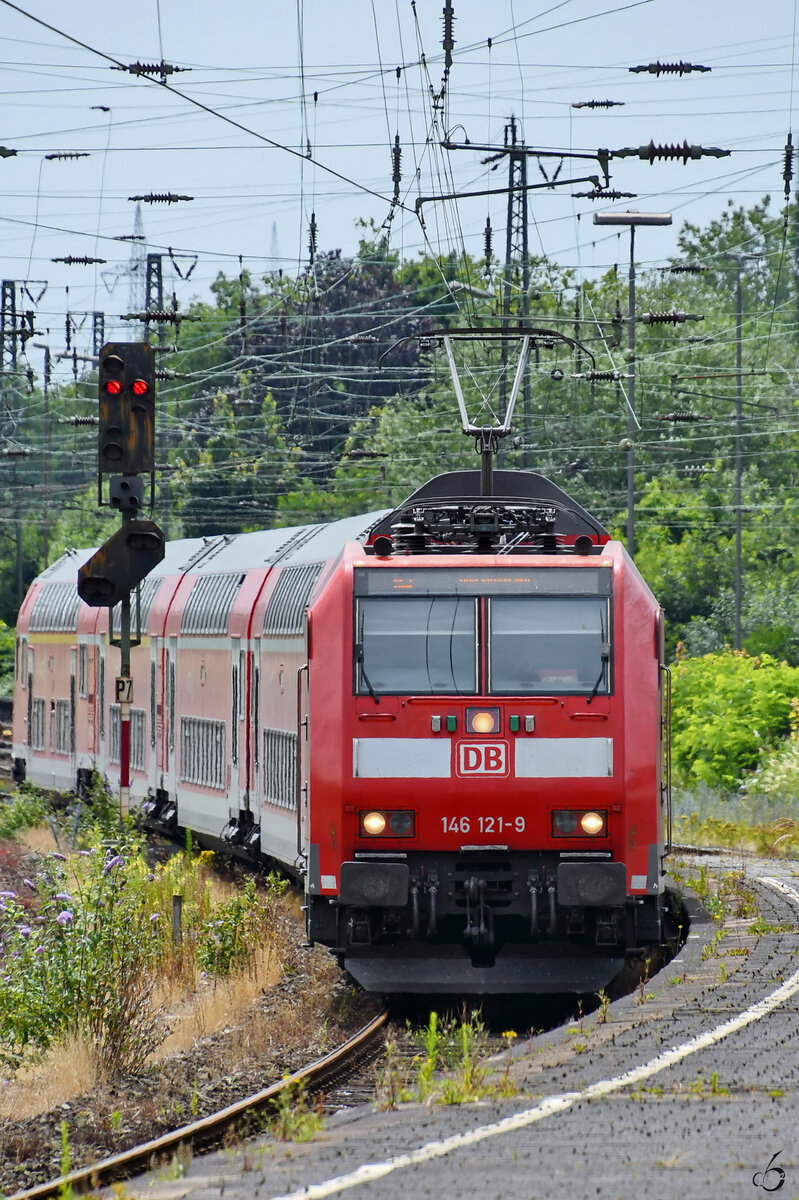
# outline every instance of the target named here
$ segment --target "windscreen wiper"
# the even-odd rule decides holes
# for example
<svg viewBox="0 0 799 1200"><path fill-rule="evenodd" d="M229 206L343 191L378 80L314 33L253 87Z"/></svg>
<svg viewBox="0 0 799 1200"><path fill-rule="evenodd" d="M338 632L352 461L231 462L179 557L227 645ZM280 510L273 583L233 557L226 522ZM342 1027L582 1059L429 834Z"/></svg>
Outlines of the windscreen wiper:
<svg viewBox="0 0 799 1200"><path fill-rule="evenodd" d="M356 643L354 648L355 652L356 664L360 666L360 672L361 678L366 686L369 693L377 705L379 706L380 700L371 683L364 667L364 648L362 643Z"/></svg>
<svg viewBox="0 0 799 1200"><path fill-rule="evenodd" d="M609 663L610 651L609 643L603 642L601 645L601 663L600 672L589 696L586 703L590 704L596 695L601 684L605 676L607 665Z"/></svg>

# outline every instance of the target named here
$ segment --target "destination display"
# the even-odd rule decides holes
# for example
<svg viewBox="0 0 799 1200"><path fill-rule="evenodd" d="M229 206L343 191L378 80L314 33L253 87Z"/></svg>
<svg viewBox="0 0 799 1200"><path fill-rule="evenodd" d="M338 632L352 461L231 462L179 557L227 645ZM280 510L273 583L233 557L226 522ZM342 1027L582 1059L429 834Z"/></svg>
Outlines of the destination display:
<svg viewBox="0 0 799 1200"><path fill-rule="evenodd" d="M455 568L437 568L398 570L391 568L355 568L355 596L420 595L463 596L486 596L543 594L550 595L610 595L612 588L612 567L576 567L475 570Z"/></svg>

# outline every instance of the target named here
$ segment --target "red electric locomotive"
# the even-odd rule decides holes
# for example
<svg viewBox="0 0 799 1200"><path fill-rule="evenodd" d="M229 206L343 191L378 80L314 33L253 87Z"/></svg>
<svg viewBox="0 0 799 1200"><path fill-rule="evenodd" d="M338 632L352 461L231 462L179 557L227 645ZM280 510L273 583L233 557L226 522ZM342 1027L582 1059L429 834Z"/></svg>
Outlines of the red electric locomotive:
<svg viewBox="0 0 799 1200"><path fill-rule="evenodd" d="M279 864L305 884L308 937L329 947L367 989L389 992L512 993L596 991L614 977L629 950L661 940L664 911L663 860L668 822L668 780L663 765L666 732L661 610L627 554L590 515L550 482L533 473L496 471L488 497L477 471L438 476L393 512L314 526L168 544L166 557L142 588L142 643L132 651L133 697L131 798L154 825L258 861ZM119 714L110 680L118 670L118 650L108 646L106 611L87 608L77 597L74 580L87 552L65 556L34 582L19 618L14 745L16 774L45 786L75 787L96 767L115 785L119 778Z"/></svg>
<svg viewBox="0 0 799 1200"><path fill-rule="evenodd" d="M307 686L302 690L300 779L310 937L335 949L348 971L368 989L390 992L506 993L596 991L614 977L629 950L661 940L664 911L663 859L670 806L664 764L665 712L662 611L623 547L555 485L533 473L498 471L493 477L495 495L481 496L479 472L460 472L435 478L374 527L365 546L349 546L309 609Z"/></svg>

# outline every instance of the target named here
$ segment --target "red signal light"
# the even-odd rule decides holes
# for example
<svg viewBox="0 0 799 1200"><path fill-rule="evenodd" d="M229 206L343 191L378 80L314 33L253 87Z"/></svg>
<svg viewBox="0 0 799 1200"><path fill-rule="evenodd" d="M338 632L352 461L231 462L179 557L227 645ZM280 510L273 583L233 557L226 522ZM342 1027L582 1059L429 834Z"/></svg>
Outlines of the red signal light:
<svg viewBox="0 0 799 1200"><path fill-rule="evenodd" d="M112 379L105 382L105 390L107 394L114 396L120 394L122 390L122 383L118 380Z"/></svg>
<svg viewBox="0 0 799 1200"><path fill-rule="evenodd" d="M137 396L143 396L149 391L149 385L144 379L135 379L131 386L133 394Z"/></svg>

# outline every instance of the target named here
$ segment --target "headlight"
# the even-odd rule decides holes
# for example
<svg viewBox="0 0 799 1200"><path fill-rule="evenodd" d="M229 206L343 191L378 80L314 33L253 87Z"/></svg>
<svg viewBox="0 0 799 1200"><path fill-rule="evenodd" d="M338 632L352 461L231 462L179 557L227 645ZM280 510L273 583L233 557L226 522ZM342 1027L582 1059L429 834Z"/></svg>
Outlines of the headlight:
<svg viewBox="0 0 799 1200"><path fill-rule="evenodd" d="M554 836L570 836L574 834L577 828L577 814L567 810L562 811L555 811L552 815L552 828Z"/></svg>
<svg viewBox="0 0 799 1200"><path fill-rule="evenodd" d="M554 810L552 814L552 836L557 837L598 837L607 835L607 815L606 811L588 810Z"/></svg>
<svg viewBox="0 0 799 1200"><path fill-rule="evenodd" d="M482 735L499 733L501 724L500 717L500 709L496 707L483 708L467 707L465 715L467 733Z"/></svg>
<svg viewBox="0 0 799 1200"><path fill-rule="evenodd" d="M366 837L407 838L415 837L415 812L411 810L368 810L359 812L359 835Z"/></svg>
<svg viewBox="0 0 799 1200"><path fill-rule="evenodd" d="M384 832L386 825L386 818L384 814L380 812L370 812L361 815L361 829L363 833L372 836L378 836Z"/></svg>

